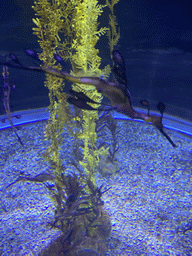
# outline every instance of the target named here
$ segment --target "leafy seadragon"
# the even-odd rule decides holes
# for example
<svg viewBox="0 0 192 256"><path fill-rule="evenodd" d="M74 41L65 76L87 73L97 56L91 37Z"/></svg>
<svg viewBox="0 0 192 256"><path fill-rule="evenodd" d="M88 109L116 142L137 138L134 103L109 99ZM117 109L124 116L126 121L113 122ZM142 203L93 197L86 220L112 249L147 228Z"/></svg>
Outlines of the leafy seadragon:
<svg viewBox="0 0 192 256"><path fill-rule="evenodd" d="M5 65L10 67L39 72L47 73L61 78L69 81L73 83L91 85L95 86L98 92L110 99L112 108L108 110L114 109L114 110L127 116L134 119L141 119L148 123L152 123L166 138L170 142L173 147L176 147L175 143L171 139L165 132L163 129L162 119L163 117L163 111L161 111L161 116L156 115L147 113L147 114L137 111L133 108L130 93L128 89L126 72L126 68L124 58L118 50L113 50L112 53L114 63L113 66L112 71L116 77L117 81L116 83L107 81L100 77L76 77L71 75L65 71L59 71L51 67L39 67L25 66L21 64L15 56L11 57L15 64L8 62L0 63L1 65ZM72 98L71 95L68 99L69 103L71 103L82 109L91 110L97 110L87 103L97 103L94 102L81 92L82 93L76 93L72 90ZM36 54L33 50L26 50L26 53L35 58ZM56 54L55 59L59 62L59 58Z"/></svg>

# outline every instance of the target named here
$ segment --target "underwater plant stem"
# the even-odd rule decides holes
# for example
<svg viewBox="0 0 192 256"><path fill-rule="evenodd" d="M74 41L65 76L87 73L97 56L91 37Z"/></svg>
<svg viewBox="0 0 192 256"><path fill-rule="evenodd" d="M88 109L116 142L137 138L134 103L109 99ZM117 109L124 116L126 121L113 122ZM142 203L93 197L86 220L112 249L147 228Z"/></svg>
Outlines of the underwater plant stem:
<svg viewBox="0 0 192 256"><path fill-rule="evenodd" d="M18 139L19 143L23 146L23 144L18 134L17 133L16 129L13 124L10 112L10 104L9 106L10 101L9 100L10 96L10 92L11 88L10 90L9 79L9 75L8 68L5 64L5 66L3 66L3 72L2 74L3 78L4 92L3 103L7 116L8 119L12 129L13 130L15 134Z"/></svg>

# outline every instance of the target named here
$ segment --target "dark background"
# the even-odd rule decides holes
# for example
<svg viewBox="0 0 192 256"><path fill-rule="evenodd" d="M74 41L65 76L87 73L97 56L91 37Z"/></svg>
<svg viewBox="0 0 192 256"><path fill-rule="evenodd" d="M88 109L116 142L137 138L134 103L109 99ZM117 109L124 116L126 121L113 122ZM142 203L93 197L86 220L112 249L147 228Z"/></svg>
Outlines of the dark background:
<svg viewBox="0 0 192 256"><path fill-rule="evenodd" d="M191 1L181 0L131 0L129 1L121 0L116 6L115 13L120 26L121 38L117 47L122 53L126 61L127 69L127 74L129 81L129 87L133 100L133 106L139 106L140 99L147 99L150 103L154 110L158 102L163 101L166 105L166 112L175 115L183 117L188 120L192 120L192 105L191 101L192 95L192 9ZM32 32L34 13L32 7L34 0L0 0L0 53L1 59L10 52L17 54L18 58L23 60L28 61L23 51L25 48L34 49L38 49L39 47L36 36ZM11 110L14 111L21 109L35 108L47 106L49 102L47 97L48 93L43 84L44 78L44 74L32 74L26 71L16 70L10 68L10 79L16 85L16 89L11 93ZM97 46L100 50L100 55L103 59L103 64L111 64L109 53L109 48L107 42L107 38L104 36ZM102 25L108 25L103 23L108 22L107 9L104 14L101 20ZM4 112L2 103L0 105L0 115ZM67 62L65 69L71 68ZM2 95L2 85L0 87ZM0 83L2 84L2 77Z"/></svg>

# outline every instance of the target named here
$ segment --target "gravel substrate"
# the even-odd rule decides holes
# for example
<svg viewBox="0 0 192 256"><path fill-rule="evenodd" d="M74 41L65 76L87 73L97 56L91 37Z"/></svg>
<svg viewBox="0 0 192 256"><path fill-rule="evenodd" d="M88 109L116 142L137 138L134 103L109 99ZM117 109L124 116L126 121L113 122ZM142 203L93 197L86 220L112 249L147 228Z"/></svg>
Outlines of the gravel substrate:
<svg viewBox="0 0 192 256"><path fill-rule="evenodd" d="M112 188L102 196L106 206L104 206L111 219L112 227L111 237L106 241L109 249L107 255L156 256L164 256L168 255L179 256L192 255L192 166L192 138L183 135L169 130L167 132L178 147L174 149L153 126L132 121L126 122L118 121L118 133L119 149L116 156L119 163L119 171L105 178L97 173L97 180L98 186L102 184ZM50 168L41 156L48 144L44 139L44 130L46 121L22 126L18 132L24 144L22 149L11 129L0 131L0 218L1 222L0 229L0 255L5 256L12 255L36 255L54 239L60 235L60 231L48 229L45 224L53 218L53 206L47 190L44 185L30 182L19 182L7 189L4 188L18 178L20 172L34 176ZM65 165L69 163L73 143L65 131L62 153ZM105 137L106 141L110 142L111 137L109 133Z"/></svg>

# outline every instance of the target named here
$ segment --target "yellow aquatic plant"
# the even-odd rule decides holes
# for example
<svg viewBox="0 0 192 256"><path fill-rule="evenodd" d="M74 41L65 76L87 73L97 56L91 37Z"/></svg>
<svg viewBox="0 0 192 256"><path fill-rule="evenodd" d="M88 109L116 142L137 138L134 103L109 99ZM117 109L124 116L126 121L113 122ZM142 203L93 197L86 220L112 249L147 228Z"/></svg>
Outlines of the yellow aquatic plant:
<svg viewBox="0 0 192 256"><path fill-rule="evenodd" d="M39 56L46 66L53 67L58 70L61 70L61 64L56 65L56 61L53 54L58 54L65 59L70 59L73 68L72 75L100 76L108 76L110 72L110 67L106 66L103 70L98 69L101 63L101 59L98 55L99 51L95 46L100 37L109 29L105 27L98 29L98 17L102 14L104 5L99 5L97 0L85 0L81 1L77 0L39 0L34 2L33 8L37 16L33 21L37 27L33 29L38 38L38 41L43 51ZM66 96L63 91L64 85L63 79L47 74L45 84L49 89L50 107L49 105L50 117L46 130L46 137L52 142L48 148L46 154L46 159L55 164L56 173L59 175L61 171L61 163L60 154L62 139L62 133L64 125L70 125L70 111L66 100ZM83 155L83 159L80 163L84 168L89 179L94 180L94 175L95 169L99 162L99 157L106 149L102 148L98 149L95 145L97 139L97 135L95 129L95 122L98 118L97 110L89 112L83 110L82 120L81 121L83 129L76 136L84 141ZM97 102L101 102L102 97L92 85L73 84L73 90L78 91L82 91L90 98ZM99 107L97 105L93 107Z"/></svg>
<svg viewBox="0 0 192 256"><path fill-rule="evenodd" d="M106 4L109 8L111 12L111 14L109 16L109 25L110 27L107 33L109 40L109 44L110 50L112 53L112 49L113 51L115 44L116 46L120 38L120 28L118 28L118 32L117 33L117 28L118 24L116 20L116 17L114 13L114 5L118 3L120 1L118 0L106 0Z"/></svg>
<svg viewBox="0 0 192 256"><path fill-rule="evenodd" d="M54 55L60 48L59 52L63 54L62 58L68 58L71 53L71 43L73 36L69 20L72 18L74 6L71 1L61 0L63 1L56 0L52 1L46 0L39 0L34 2L33 10L34 8L37 18L32 19L36 26L33 29L38 38L38 41L43 52L39 56L40 60L47 66L56 68L57 70L61 70L61 64L56 64L56 60L54 59ZM46 77L45 85L49 90L49 95L50 103L49 107L50 115L49 121L46 127L45 136L46 139L50 140L51 144L47 149L44 157L54 166L56 177L60 175L62 168L62 162L60 158L60 153L62 141L62 136L63 128L65 125L69 126L71 122L70 110L66 99L66 95L63 91L64 85L63 79L59 79L54 76L48 74ZM61 35L66 35L63 40L60 39Z"/></svg>
<svg viewBox="0 0 192 256"><path fill-rule="evenodd" d="M103 27L98 30L98 19L99 15L103 12L103 5L99 5L97 0L85 0L77 4L75 8L75 12L73 24L76 37L73 41L72 47L75 51L75 53L72 57L72 63L74 63L74 70L72 73L73 75L92 76L102 76L100 75L108 76L110 72L110 67L106 66L104 70L99 69L101 63L101 59L98 55L99 51L95 46L100 36L104 34L109 28ZM102 148L98 149L95 145L97 138L97 134L95 130L96 123L94 122L98 119L98 115L97 111L89 111L83 110L83 116L81 121L83 128L82 132L77 136L84 141L83 155L84 155L83 159L80 163L83 167L88 177L93 181L94 179L94 173L99 163L99 157L106 149ZM102 94L98 93L94 86L90 85L74 84L73 89L77 91L83 91L88 97L97 102L101 102L102 98ZM93 105L93 107L98 107L98 105Z"/></svg>

